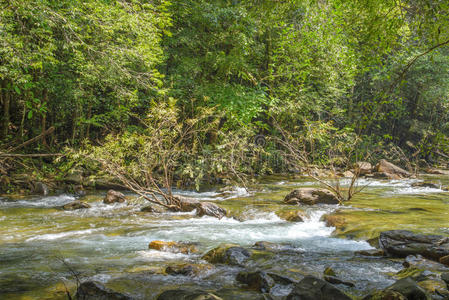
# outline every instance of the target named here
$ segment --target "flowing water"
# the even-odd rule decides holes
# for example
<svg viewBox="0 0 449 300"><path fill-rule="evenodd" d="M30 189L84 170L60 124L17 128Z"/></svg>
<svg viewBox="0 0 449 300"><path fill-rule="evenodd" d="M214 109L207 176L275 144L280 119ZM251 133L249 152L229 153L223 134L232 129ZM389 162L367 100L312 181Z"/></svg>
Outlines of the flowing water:
<svg viewBox="0 0 449 300"><path fill-rule="evenodd" d="M234 188L224 193L214 190L202 192L175 191L182 195L215 202L228 209L233 217L218 219L207 217L198 218L192 213L166 213L158 214L139 212L145 203L137 201L121 204L107 205L102 203L105 192L99 192L82 198L93 206L87 210L63 211L59 207L74 200L75 196L67 194L45 197L17 198L0 198L0 299L66 299L64 284L71 291L76 283L74 274L82 280L95 279L118 291L125 292L139 299L153 299L163 290L181 287L193 287L214 291L225 299L257 299L258 293L244 289L236 283L235 278L241 267L219 265L196 276L178 276L164 275L162 271L167 265L183 263L202 263L201 254L223 243L232 243L250 247L259 240L283 244L289 250L270 255L264 254L250 261L247 268L252 270L261 269L298 280L306 274L320 276L326 267L331 266L340 278L355 283L355 288L339 287L356 296L361 296L372 290L383 288L394 281L393 274L402 269L401 261L392 259L365 257L355 254L355 251L373 249L365 240L377 236L380 231L391 229L407 229L428 233L449 234L449 192L439 189L411 187L414 180L393 181L361 180L360 185L368 186L343 208L333 205L303 208L308 216L303 223L291 223L279 218L277 212L299 208L280 203L288 192L297 187L317 185L306 179L292 179L271 177L249 190ZM154 240L198 242L200 253L190 255L148 250L148 243ZM320 221L322 215L336 211L349 221L346 227L337 231ZM280 299L288 293L291 287L280 285L271 290L273 298ZM449 177L431 177L433 182L449 185Z"/></svg>

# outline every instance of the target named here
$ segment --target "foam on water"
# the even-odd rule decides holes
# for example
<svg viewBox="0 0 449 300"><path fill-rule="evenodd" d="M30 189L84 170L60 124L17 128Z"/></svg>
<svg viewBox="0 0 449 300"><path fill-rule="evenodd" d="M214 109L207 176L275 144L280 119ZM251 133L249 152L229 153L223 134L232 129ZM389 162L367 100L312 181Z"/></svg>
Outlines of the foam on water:
<svg viewBox="0 0 449 300"><path fill-rule="evenodd" d="M70 237L80 236L84 236L89 235L95 232L97 232L104 229L98 228L100 229L89 229L73 231L66 231L58 233L49 234L45 234L32 237L27 239L26 242L29 242L37 240L53 240L65 238Z"/></svg>
<svg viewBox="0 0 449 300"><path fill-rule="evenodd" d="M0 207L37 207L35 208L41 207L45 208L52 207L58 207L73 201L76 199L73 195L61 194L63 195L43 197L24 200L18 200L16 201L12 200L0 199Z"/></svg>
<svg viewBox="0 0 449 300"><path fill-rule="evenodd" d="M187 197L195 198L199 200L206 200L210 201L217 200L223 200L235 198L240 197L246 197L251 196L254 192L249 191L243 187L233 186L231 189L223 191L212 191L202 192L190 191L174 189L173 192L175 194Z"/></svg>

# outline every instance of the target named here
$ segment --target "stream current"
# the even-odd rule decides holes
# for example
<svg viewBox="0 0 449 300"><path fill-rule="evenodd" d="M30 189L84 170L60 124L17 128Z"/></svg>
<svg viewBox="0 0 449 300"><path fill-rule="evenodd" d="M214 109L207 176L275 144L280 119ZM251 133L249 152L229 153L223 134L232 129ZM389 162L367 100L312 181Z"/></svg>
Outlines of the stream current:
<svg viewBox="0 0 449 300"><path fill-rule="evenodd" d="M303 207L308 217L301 223L288 222L277 216L280 211L299 208L282 204L283 197L295 187L318 186L307 179L292 179L272 177L251 188L249 192L241 188L234 188L224 193L214 190L199 192L176 190L178 194L206 201L213 201L227 209L233 217L227 217L220 220L207 216L199 218L192 213L168 213L156 214L140 212L147 203L139 201L109 205L101 203L106 191L100 191L82 198L93 206L88 209L69 211L60 210L61 206L75 200L75 196L68 194L44 197L12 198L0 197L0 299L66 299L65 286L70 290L75 286L74 272L81 280L94 279L117 291L128 293L138 299L153 299L164 290L178 288L198 288L213 291L224 299L257 299L261 295L236 284L235 277L242 267L219 265L196 276L177 276L165 275L161 272L167 265L183 263L203 263L201 255L220 244L229 243L250 247L259 241L278 243L289 249L270 256L262 256L249 262L246 269L267 271L299 280L305 275L320 276L326 267L331 266L341 279L355 283L355 287L338 287L353 295L362 296L372 290L381 289L394 282L394 274L402 269L402 261L393 259L366 257L355 254L356 251L374 249L366 240L377 230L402 229L449 235L449 193L439 189L411 187L418 180L384 181L360 179L359 185L368 186L343 208L335 205ZM195 254L183 254L149 250L147 245L154 240L197 242L200 252ZM333 233L335 228L326 226L321 217L338 209L352 213L356 220L348 232ZM277 285L271 292L273 299L281 299L290 292L290 286ZM432 181L447 185L449 177L433 177Z"/></svg>

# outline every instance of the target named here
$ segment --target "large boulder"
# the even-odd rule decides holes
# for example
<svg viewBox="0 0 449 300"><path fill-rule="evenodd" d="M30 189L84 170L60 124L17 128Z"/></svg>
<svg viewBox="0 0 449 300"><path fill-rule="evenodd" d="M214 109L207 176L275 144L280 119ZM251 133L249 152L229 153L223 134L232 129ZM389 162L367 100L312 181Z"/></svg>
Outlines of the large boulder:
<svg viewBox="0 0 449 300"><path fill-rule="evenodd" d="M247 250L237 245L231 244L225 244L217 247L211 250L205 254L202 258L210 263L217 263L233 265L237 265L241 266L251 257L251 253Z"/></svg>
<svg viewBox="0 0 449 300"><path fill-rule="evenodd" d="M379 173L383 173L391 175L395 175L401 178L411 177L411 174L405 170L389 162L384 159L381 159L375 167L375 171Z"/></svg>
<svg viewBox="0 0 449 300"><path fill-rule="evenodd" d="M110 191L109 189L103 201L103 203L108 204L117 203L121 203L125 202L126 198L124 194L122 193L111 189Z"/></svg>
<svg viewBox="0 0 449 300"><path fill-rule="evenodd" d="M75 202L71 202L64 205L61 207L65 210L74 210L83 209L87 209L91 207L88 203L81 201L73 201Z"/></svg>
<svg viewBox="0 0 449 300"><path fill-rule="evenodd" d="M119 293L107 288L100 283L95 281L88 281L81 283L77 290L76 299L81 300L132 300L133 298L127 295Z"/></svg>
<svg viewBox="0 0 449 300"><path fill-rule="evenodd" d="M339 204L339 200L337 198L333 193L326 189L320 188L302 188L294 190L290 193L284 198L284 202L288 204L304 204L308 205L321 204Z"/></svg>
<svg viewBox="0 0 449 300"><path fill-rule="evenodd" d="M149 249L150 249L175 253L181 253L186 254L198 252L198 250L196 247L195 243L185 242L163 241L157 240L153 240L155 241L151 241L149 245Z"/></svg>
<svg viewBox="0 0 449 300"><path fill-rule="evenodd" d="M325 281L312 276L307 276L298 283L294 285L292 292L287 296L287 300L351 300L351 298L335 287L331 284Z"/></svg>
<svg viewBox="0 0 449 300"><path fill-rule="evenodd" d="M390 256L403 257L410 255L415 255L419 254L423 256L437 261L442 257L449 255L449 238L441 235L431 235L417 234L410 231L402 230L393 230L389 231L381 232L379 239L379 243L382 249Z"/></svg>
<svg viewBox="0 0 449 300"><path fill-rule="evenodd" d="M211 216L220 219L226 216L227 215L227 211L214 203L210 202L200 202L200 203L197 208L197 215L201 217L204 216Z"/></svg>
<svg viewBox="0 0 449 300"><path fill-rule="evenodd" d="M191 291L183 289L177 289L175 290L168 290L161 293L156 299L157 300L221 300L223 299L209 292L199 290Z"/></svg>

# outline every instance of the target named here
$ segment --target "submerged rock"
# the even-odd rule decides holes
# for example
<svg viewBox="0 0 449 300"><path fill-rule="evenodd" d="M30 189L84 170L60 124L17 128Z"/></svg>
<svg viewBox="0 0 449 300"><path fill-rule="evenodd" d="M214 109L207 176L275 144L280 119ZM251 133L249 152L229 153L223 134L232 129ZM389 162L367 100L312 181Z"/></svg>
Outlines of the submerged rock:
<svg viewBox="0 0 449 300"><path fill-rule="evenodd" d="M324 280L330 283L335 284L340 284L345 285L350 287L354 287L355 285L354 283L342 280L335 276L324 276Z"/></svg>
<svg viewBox="0 0 449 300"><path fill-rule="evenodd" d="M304 279L294 285L292 292L287 296L286 300L351 300L351 298L335 287L331 284L323 280L310 276L306 276Z"/></svg>
<svg viewBox="0 0 449 300"><path fill-rule="evenodd" d="M284 203L291 204L304 204L308 205L321 204L339 204L337 197L333 193L326 189L320 188L301 188L293 191L287 195L284 199Z"/></svg>
<svg viewBox="0 0 449 300"><path fill-rule="evenodd" d="M226 216L227 215L227 211L214 203L210 202L200 202L200 203L197 207L197 215L201 217L206 215L207 216L211 216L220 219Z"/></svg>
<svg viewBox="0 0 449 300"><path fill-rule="evenodd" d="M416 182L411 184L412 187L418 187L427 188L440 189L440 186L436 184L429 182Z"/></svg>
<svg viewBox="0 0 449 300"><path fill-rule="evenodd" d="M393 230L381 232L379 239L379 243L382 249L389 255L399 257L405 257L409 255L414 255L419 254L427 258L438 260L444 256L449 255L449 238L441 235L430 235L418 234L405 230Z"/></svg>
<svg viewBox="0 0 449 300"><path fill-rule="evenodd" d="M212 293L200 290L191 291L183 289L178 289L174 290L168 290L161 293L156 299L157 300L223 300L223 299L217 296Z"/></svg>
<svg viewBox="0 0 449 300"><path fill-rule="evenodd" d="M247 285L248 288L263 292L264 293L269 293L271 289L274 285L275 283L274 279L270 277L267 273L263 271L249 272L242 272L244 271L237 273L236 279L237 281Z"/></svg>
<svg viewBox="0 0 449 300"><path fill-rule="evenodd" d="M383 173L392 176L396 175L400 178L406 178L411 176L411 174L407 171L389 162L384 159L381 159L375 167L375 171L379 173Z"/></svg>
<svg viewBox="0 0 449 300"><path fill-rule="evenodd" d="M168 266L165 270L165 273L171 275L176 275L193 276L197 276L214 268L213 267L213 266L209 264L181 264L179 265L172 265Z"/></svg>
<svg viewBox="0 0 449 300"><path fill-rule="evenodd" d="M76 299L81 300L132 300L133 298L127 295L119 293L107 288L100 283L95 281L88 281L80 284L77 290Z"/></svg>
<svg viewBox="0 0 449 300"><path fill-rule="evenodd" d="M142 212L157 213L161 213L161 210L155 208L151 205L148 206L142 207L140 211Z"/></svg>
<svg viewBox="0 0 449 300"><path fill-rule="evenodd" d="M81 201L76 201L69 203L62 206L63 209L65 210L69 210L86 209L91 208L91 204L90 206L88 203Z"/></svg>
<svg viewBox="0 0 449 300"><path fill-rule="evenodd" d="M374 249L370 250L364 250L356 251L355 254L364 256L379 257L384 256L385 254L383 250L379 249Z"/></svg>
<svg viewBox="0 0 449 300"><path fill-rule="evenodd" d="M217 263L233 265L242 265L250 258L251 254L249 251L237 245L231 244L224 244L226 245L221 245L211 250L205 254L202 258L210 263Z"/></svg>
<svg viewBox="0 0 449 300"><path fill-rule="evenodd" d="M165 241L155 240L151 242L150 241L149 248L150 249L175 253L181 253L186 254L198 252L198 249L197 249L195 244L193 243L178 242L172 241Z"/></svg>
<svg viewBox="0 0 449 300"><path fill-rule="evenodd" d="M108 204L117 203L121 203L125 202L126 198L124 194L122 193L111 189L110 191L109 189L103 201L103 203Z"/></svg>

